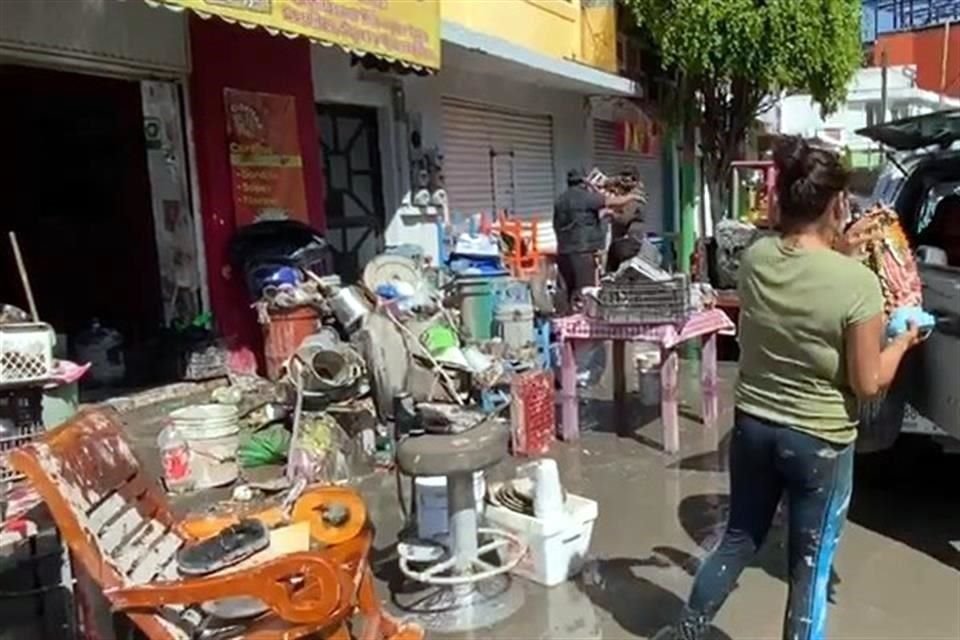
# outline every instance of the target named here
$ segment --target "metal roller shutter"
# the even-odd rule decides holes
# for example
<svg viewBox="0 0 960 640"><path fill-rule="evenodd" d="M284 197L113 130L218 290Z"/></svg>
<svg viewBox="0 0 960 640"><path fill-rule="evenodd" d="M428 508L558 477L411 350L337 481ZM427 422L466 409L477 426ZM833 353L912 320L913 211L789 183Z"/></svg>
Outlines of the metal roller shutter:
<svg viewBox="0 0 960 640"><path fill-rule="evenodd" d="M76 64L125 72L131 70L155 72L161 75L182 75L189 72L187 37L187 21L184 15L152 8L140 1L24 0L0 0L0 53L12 53L17 57L25 56L33 60L69 60Z"/></svg>
<svg viewBox="0 0 960 640"><path fill-rule="evenodd" d="M522 217L550 219L555 198L552 119L549 115L529 114L452 98L444 98L442 108L444 169L446 185L452 208L457 213L470 215L479 212L491 213L496 209L507 209Z"/></svg>
<svg viewBox="0 0 960 640"><path fill-rule="evenodd" d="M594 118L593 125L594 140L593 145L594 164L603 172L609 174L616 173L630 167L636 168L645 186L648 197L647 203L644 209L646 231L661 232L663 227L663 175L662 162L660 156L645 156L636 152L620 150L617 143L617 123Z"/></svg>

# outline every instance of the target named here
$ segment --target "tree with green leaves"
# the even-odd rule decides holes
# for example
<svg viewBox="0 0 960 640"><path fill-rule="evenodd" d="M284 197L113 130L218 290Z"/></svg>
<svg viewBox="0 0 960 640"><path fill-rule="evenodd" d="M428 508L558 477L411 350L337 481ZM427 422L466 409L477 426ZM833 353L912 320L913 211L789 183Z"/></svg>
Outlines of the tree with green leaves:
<svg viewBox="0 0 960 640"><path fill-rule="evenodd" d="M809 92L828 114L845 98L847 86L862 59L860 35L860 0L623 0L632 9L640 27L646 32L661 59L664 71L676 79L660 110L677 125L700 128L706 180L710 191L714 217L719 218L726 208L732 162L742 155L744 141L756 118L775 103L783 93Z"/></svg>

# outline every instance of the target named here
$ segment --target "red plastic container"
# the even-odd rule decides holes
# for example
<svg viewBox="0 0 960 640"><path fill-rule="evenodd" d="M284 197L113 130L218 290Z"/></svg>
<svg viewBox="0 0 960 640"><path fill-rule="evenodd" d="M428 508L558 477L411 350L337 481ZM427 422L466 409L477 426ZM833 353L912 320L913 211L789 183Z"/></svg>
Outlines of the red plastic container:
<svg viewBox="0 0 960 640"><path fill-rule="evenodd" d="M273 311L269 313L271 323L263 325L264 347L267 377L272 381L276 381L281 377L284 366L299 347L305 338L317 332L318 316L316 311L308 306L284 311Z"/></svg>
<svg viewBox="0 0 960 640"><path fill-rule="evenodd" d="M511 385L512 401L510 411L511 415L512 449L514 455L535 456L547 453L555 439L556 425L555 391L553 374L549 371L534 371L513 377Z"/></svg>

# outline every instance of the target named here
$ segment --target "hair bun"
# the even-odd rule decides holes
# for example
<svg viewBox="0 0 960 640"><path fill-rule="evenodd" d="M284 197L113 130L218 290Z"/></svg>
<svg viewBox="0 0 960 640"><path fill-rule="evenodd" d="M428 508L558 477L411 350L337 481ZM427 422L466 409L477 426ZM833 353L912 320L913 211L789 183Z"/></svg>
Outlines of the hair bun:
<svg viewBox="0 0 960 640"><path fill-rule="evenodd" d="M799 177L805 173L805 167L810 148L807 142L801 136L783 136L778 140L773 151L773 160L779 174Z"/></svg>

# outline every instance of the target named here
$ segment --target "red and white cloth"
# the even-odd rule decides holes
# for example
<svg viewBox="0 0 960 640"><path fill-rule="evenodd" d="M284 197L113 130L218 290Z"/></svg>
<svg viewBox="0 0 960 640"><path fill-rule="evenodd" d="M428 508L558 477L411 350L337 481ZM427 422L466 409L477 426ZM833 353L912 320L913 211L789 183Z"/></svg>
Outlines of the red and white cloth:
<svg viewBox="0 0 960 640"><path fill-rule="evenodd" d="M665 324L635 324L613 323L579 314L553 320L560 340L598 340L611 339L658 343L664 348L670 349L685 341L711 334L735 335L735 324L724 311L717 308L693 313L683 325Z"/></svg>

